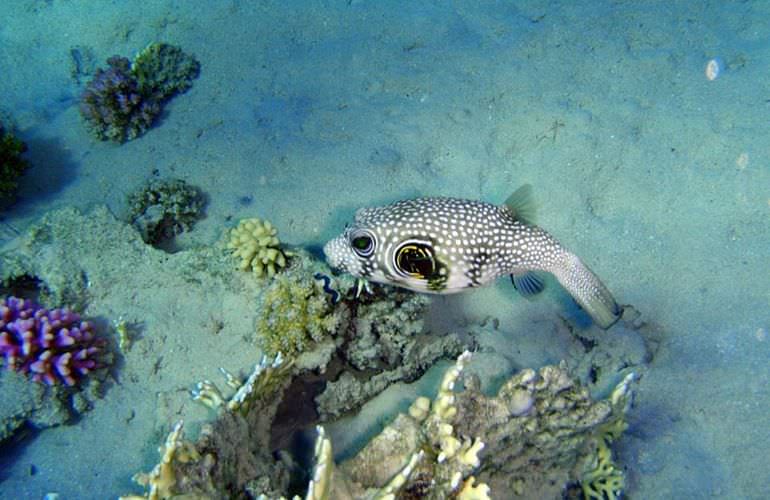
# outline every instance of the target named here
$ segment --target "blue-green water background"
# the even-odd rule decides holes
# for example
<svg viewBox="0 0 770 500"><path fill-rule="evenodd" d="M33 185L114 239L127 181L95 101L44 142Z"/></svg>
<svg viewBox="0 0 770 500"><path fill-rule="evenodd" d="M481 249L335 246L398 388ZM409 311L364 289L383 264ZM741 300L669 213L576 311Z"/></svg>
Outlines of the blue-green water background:
<svg viewBox="0 0 770 500"><path fill-rule="evenodd" d="M320 245L336 233L355 208L417 195L447 195L501 202L521 183L533 183L540 209L538 221L591 264L623 304L632 304L664 333L660 349L640 384L631 426L619 449L619 460L627 469L631 498L766 498L770 492L770 386L770 133L770 1L482 1L478 2L334 0L325 2L5 0L0 4L0 110L13 116L33 166L23 180L19 203L3 214L3 221L20 231L50 209L103 203L120 213L126 196L156 170L202 187L210 197L206 218L179 243L188 246L214 243L232 218L261 215L281 229L282 239L294 245ZM119 146L92 140L80 119L77 104L83 85L71 78L70 49L89 48L100 65L112 54L131 56L154 40L173 43L196 55L203 68L191 91L171 101L158 125L141 138ZM143 455L129 458L95 438L82 445L62 430L44 432L4 464L0 480L1 498L37 498L55 490L64 498L105 498L132 491L131 474L156 462L157 434L139 445ZM519 367L559 361L548 343L554 340L527 320L527 310L559 307L552 302L506 307L511 291L501 285L455 300L473 318L493 306L510 335L500 346L528 345ZM707 62L718 57L723 71L712 81L704 75ZM3 240L15 236L4 224ZM40 472L29 476L30 463ZM248 207L238 200L253 197Z"/></svg>

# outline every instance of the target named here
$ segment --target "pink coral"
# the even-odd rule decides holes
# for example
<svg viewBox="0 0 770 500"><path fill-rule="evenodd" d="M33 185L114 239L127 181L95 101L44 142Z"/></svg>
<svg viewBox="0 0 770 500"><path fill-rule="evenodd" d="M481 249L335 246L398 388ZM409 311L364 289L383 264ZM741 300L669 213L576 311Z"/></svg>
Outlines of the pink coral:
<svg viewBox="0 0 770 500"><path fill-rule="evenodd" d="M95 337L91 323L81 320L77 314L67 309L47 309L31 301L14 297L5 297L0 305L0 354L3 358L6 368L31 375L32 380L50 385L62 383L68 386L74 386L80 378L100 366L97 358L103 349L105 341Z"/></svg>

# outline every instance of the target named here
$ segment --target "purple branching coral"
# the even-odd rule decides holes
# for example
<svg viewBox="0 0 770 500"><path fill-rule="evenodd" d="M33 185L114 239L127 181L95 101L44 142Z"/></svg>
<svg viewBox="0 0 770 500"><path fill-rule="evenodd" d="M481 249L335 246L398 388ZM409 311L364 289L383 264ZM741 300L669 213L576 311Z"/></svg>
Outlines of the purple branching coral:
<svg viewBox="0 0 770 500"><path fill-rule="evenodd" d="M21 299L14 297L6 297L0 304L0 351L7 369L27 374L35 381L51 385L62 383L68 386L74 386L82 376L101 366L98 359L104 348L105 341L94 336L92 325L86 321L81 321L79 315L67 309L46 309L30 300Z"/></svg>
<svg viewBox="0 0 770 500"><path fill-rule="evenodd" d="M142 92L136 79L131 73L131 62L125 57L113 56L107 60L108 69L98 69L82 95L80 111L95 136L102 140L112 140L118 142L134 139L152 126L154 120L161 112L160 96L148 95Z"/></svg>
<svg viewBox="0 0 770 500"><path fill-rule="evenodd" d="M165 102L177 94L187 91L199 73L200 65L194 57L185 53L178 47L164 43L152 43L131 61L124 57L114 56L107 60L108 69L98 69L82 95L80 108L81 114L96 137L102 140L112 140L121 143L139 136L152 126L155 119L160 113Z"/></svg>

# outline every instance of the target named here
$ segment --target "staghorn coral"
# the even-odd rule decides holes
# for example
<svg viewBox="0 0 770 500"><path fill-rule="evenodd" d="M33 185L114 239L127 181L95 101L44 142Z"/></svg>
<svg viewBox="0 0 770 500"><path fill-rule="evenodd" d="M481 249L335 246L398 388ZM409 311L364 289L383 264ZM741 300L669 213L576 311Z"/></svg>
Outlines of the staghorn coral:
<svg viewBox="0 0 770 500"><path fill-rule="evenodd" d="M62 384L69 386L75 385L79 379L100 366L99 356L104 347L105 342L95 337L90 322L82 321L78 315L67 309L46 309L30 300L26 300L13 297L5 297L0 304L0 351L5 368L27 374L35 381L49 385Z"/></svg>
<svg viewBox="0 0 770 500"><path fill-rule="evenodd" d="M242 219L236 227L230 230L230 237L227 247L232 250L233 256L240 259L239 268L244 271L250 269L256 278L273 277L278 270L286 266L288 254L280 249L280 242L277 236L277 229L268 221L257 218Z"/></svg>
<svg viewBox="0 0 770 500"><path fill-rule="evenodd" d="M279 383L292 365L292 360L285 362L280 352L274 358L270 359L265 356L257 364L249 377L244 382L238 381L236 377L223 368L219 368L225 377L228 387L236 391L226 400L217 386L208 380L199 382L191 393L193 399L213 409L225 408L229 412L239 412L243 415L247 414L253 403L253 398L265 393L275 391L271 384Z"/></svg>

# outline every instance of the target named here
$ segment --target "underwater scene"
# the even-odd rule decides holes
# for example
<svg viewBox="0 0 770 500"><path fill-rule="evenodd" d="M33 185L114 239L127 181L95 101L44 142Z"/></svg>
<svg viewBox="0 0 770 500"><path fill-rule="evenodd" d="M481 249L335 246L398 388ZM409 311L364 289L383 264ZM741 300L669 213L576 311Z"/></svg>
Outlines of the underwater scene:
<svg viewBox="0 0 770 500"><path fill-rule="evenodd" d="M770 492L770 1L491 0L151 1L2 0L0 15L0 499L384 499L767 499Z"/></svg>

